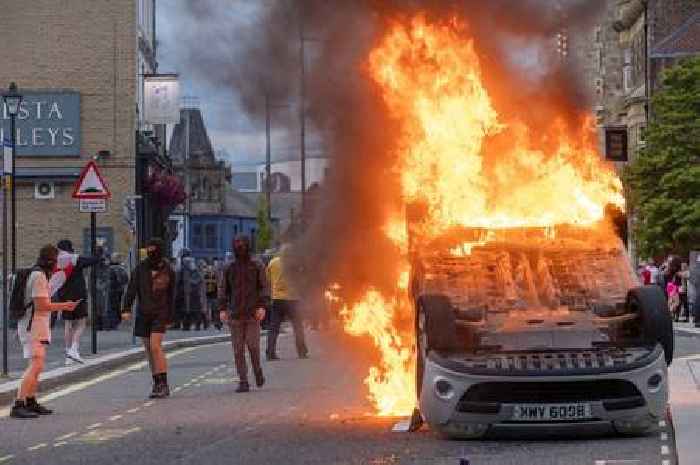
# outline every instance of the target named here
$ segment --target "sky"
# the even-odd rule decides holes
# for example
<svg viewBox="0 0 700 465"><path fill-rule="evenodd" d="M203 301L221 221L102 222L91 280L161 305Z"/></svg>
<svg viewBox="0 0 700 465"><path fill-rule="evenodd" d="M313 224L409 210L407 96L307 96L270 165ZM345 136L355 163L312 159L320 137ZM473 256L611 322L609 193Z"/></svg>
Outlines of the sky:
<svg viewBox="0 0 700 465"><path fill-rule="evenodd" d="M186 11L183 0L158 0L156 11L159 73L179 73L183 96L197 97L209 135L215 150L224 149L228 154L228 160L235 166L243 166L265 162L265 126L250 120L243 110L235 88L217 88L195 78L198 70L189 69L186 58L188 46L199 43L198 28L202 27ZM228 27L243 31L247 28L253 28L261 14L261 6L265 2L256 0L226 0L231 7L226 9L218 24L211 27ZM292 144L287 131L275 126L275 116L284 117L278 113L272 117L272 159L290 159L299 149ZM230 59L235 60L236 52L234 47ZM291 111L278 108L276 112Z"/></svg>

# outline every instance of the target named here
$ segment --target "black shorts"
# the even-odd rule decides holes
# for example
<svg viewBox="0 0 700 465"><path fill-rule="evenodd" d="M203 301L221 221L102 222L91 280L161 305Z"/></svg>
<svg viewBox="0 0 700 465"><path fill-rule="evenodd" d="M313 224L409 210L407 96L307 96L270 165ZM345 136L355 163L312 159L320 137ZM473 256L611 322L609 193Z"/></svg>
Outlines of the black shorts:
<svg viewBox="0 0 700 465"><path fill-rule="evenodd" d="M144 315L138 314L135 319L134 326L134 336L145 338L150 337L151 333L165 333L167 328L168 323L167 318L162 315L156 315L148 314Z"/></svg>

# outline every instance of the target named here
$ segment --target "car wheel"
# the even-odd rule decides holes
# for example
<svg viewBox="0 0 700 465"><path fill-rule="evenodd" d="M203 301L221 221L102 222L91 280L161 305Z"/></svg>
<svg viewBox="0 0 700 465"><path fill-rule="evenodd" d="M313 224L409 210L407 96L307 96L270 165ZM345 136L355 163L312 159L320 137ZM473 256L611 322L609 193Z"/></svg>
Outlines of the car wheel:
<svg viewBox="0 0 700 465"><path fill-rule="evenodd" d="M455 314L451 304L446 296L423 296L419 304L425 315L425 351L426 355L430 350L448 350L456 348L456 329Z"/></svg>
<svg viewBox="0 0 700 465"><path fill-rule="evenodd" d="M673 323L665 295L659 286L653 285L649 285L632 289L628 292L628 304L631 309L638 314L642 323L642 328L643 336L648 343L652 344L659 343L664 348L666 364L670 365L673 359L674 344L673 327Z"/></svg>

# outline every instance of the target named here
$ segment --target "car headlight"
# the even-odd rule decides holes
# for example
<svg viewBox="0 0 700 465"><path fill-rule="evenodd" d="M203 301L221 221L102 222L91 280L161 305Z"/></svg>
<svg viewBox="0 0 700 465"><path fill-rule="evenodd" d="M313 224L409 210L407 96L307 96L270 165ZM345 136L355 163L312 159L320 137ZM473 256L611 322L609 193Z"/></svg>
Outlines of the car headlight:
<svg viewBox="0 0 700 465"><path fill-rule="evenodd" d="M435 391L437 396L442 399L447 400L451 399L454 395L454 388L452 384L448 380L444 378L436 378L434 382Z"/></svg>

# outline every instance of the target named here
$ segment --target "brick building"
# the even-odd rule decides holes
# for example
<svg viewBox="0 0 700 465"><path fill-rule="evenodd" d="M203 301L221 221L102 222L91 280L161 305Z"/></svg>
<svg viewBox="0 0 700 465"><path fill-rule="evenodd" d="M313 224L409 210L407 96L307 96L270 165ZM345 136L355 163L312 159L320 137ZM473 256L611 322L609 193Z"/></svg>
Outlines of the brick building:
<svg viewBox="0 0 700 465"><path fill-rule="evenodd" d="M139 109L143 107L142 75L155 71L155 0L73 0L57 4L52 0L15 1L0 14L0 43L4 44L1 52L0 89L15 81L24 97L24 111L19 114L17 177L18 266L26 265L34 259L37 250L44 243L70 238L78 250L86 250L90 215L78 213L78 204L71 199L72 187L82 166L99 153L98 165L112 192L108 213L98 215L98 234L100 241L110 250L125 253L133 246L134 230L123 218L124 202L134 193L136 148L140 130L150 129L141 122ZM9 133L9 118L2 118L2 129Z"/></svg>

